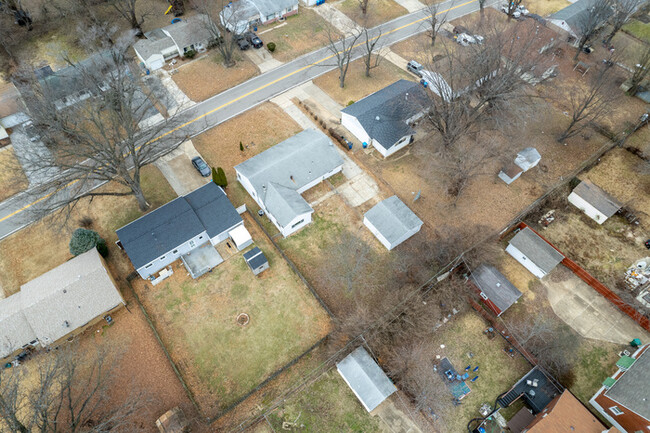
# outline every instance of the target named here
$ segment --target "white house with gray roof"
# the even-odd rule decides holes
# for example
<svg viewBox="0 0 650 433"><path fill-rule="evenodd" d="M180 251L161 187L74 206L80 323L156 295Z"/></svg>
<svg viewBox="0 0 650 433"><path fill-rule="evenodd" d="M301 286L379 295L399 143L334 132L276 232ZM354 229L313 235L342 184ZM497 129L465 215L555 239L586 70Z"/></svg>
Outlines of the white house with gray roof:
<svg viewBox="0 0 650 433"><path fill-rule="evenodd" d="M564 259L564 255L562 254L531 229L527 227L519 231L510 241L505 251L514 258L528 270L540 279L552 271Z"/></svg>
<svg viewBox="0 0 650 433"><path fill-rule="evenodd" d="M568 201L578 208L588 216L599 224L603 224L608 218L612 216L621 208L621 204L617 202L603 190L592 183L585 180L576 186L568 197Z"/></svg>
<svg viewBox="0 0 650 433"><path fill-rule="evenodd" d="M589 11L598 0L578 0L549 16L548 21L567 32L575 38L579 38L580 34L580 24L590 12ZM613 15L614 11L609 8L609 16ZM607 23L603 20L602 24L603 26ZM639 4L643 2L640 0Z"/></svg>
<svg viewBox="0 0 650 433"><path fill-rule="evenodd" d="M361 345L340 362L336 364L337 370L341 376L368 412L372 411L397 390L395 386L381 368Z"/></svg>
<svg viewBox="0 0 650 433"><path fill-rule="evenodd" d="M327 136L319 131L307 129L253 157L235 167L238 180L278 229L285 238L311 222L313 209L300 194L342 170L343 160L338 150Z"/></svg>
<svg viewBox="0 0 650 433"><path fill-rule="evenodd" d="M77 334L119 308L125 303L112 277L108 272L102 258L95 248L89 250L21 286L20 291L13 295L0 301L0 359L5 360L30 347L55 345L72 335Z"/></svg>
<svg viewBox="0 0 650 433"><path fill-rule="evenodd" d="M156 70L162 68L167 61L175 57L182 56L189 51L201 52L206 50L214 39L214 34L209 28L209 18L205 15L199 14L182 20L178 22L159 29L154 30L145 34L145 39L138 40L133 46L137 57L149 70Z"/></svg>
<svg viewBox="0 0 650 433"><path fill-rule="evenodd" d="M250 28L260 24L269 24L281 19L298 13L298 0L237 0L227 3L220 14L220 19L223 25L230 31L240 34L246 32Z"/></svg>
<svg viewBox="0 0 650 433"><path fill-rule="evenodd" d="M420 231L423 223L414 212L409 209L397 196L392 196L382 201L373 207L364 214L364 224L387 249L391 250Z"/></svg>
<svg viewBox="0 0 650 433"><path fill-rule="evenodd" d="M418 83L402 79L372 94L341 110L341 124L363 143L371 145L385 157L389 156L408 145L414 140L415 132L412 125L423 116L429 104L429 100L423 87Z"/></svg>
<svg viewBox="0 0 650 433"><path fill-rule="evenodd" d="M178 259L185 257L184 263L193 260L191 253L210 241L213 246L230 239L240 251L252 243L251 235L241 236L240 232L245 231L242 219L222 189L212 182L205 185L164 205L117 230L118 245L125 251L139 275L146 280ZM221 263L222 261L216 250L213 248L202 251L209 251L216 259L213 263Z"/></svg>

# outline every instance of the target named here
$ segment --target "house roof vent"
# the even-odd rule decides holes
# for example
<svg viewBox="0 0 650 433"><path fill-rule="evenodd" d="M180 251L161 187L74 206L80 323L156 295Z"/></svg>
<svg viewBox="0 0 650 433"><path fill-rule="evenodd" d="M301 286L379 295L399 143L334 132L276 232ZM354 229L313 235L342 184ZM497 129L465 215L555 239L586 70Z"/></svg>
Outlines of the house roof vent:
<svg viewBox="0 0 650 433"><path fill-rule="evenodd" d="M375 119L377 121L381 120L380 119L380 116L376 116Z"/></svg>

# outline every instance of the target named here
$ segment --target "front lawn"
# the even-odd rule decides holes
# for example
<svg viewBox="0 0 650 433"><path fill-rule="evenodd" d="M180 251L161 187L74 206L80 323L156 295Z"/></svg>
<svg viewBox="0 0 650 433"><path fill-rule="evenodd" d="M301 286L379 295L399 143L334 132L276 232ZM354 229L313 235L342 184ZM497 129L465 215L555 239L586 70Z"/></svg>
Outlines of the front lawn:
<svg viewBox="0 0 650 433"><path fill-rule="evenodd" d="M379 419L368 414L350 389L338 373L336 369L332 369L324 374L307 388L288 400L281 406L267 417L275 431L282 431L284 422L294 423L299 426L301 431L318 432L366 432L381 431L383 426Z"/></svg>
<svg viewBox="0 0 650 433"><path fill-rule="evenodd" d="M406 9L392 0L370 0L367 12L364 16L362 13L357 0L345 0L335 6L350 18L361 25L371 28L391 20L408 13Z"/></svg>
<svg viewBox="0 0 650 433"><path fill-rule="evenodd" d="M311 9L305 8L300 8L298 14L288 17L285 22L274 27L268 30L260 29L259 36L264 42L266 47L270 42L276 43L276 49L272 54L275 59L284 62L286 62L322 47L327 44L326 30L327 24L323 18Z"/></svg>
<svg viewBox="0 0 650 433"><path fill-rule="evenodd" d="M235 254L209 273L196 280L190 278L180 262L174 264L175 274L159 286L152 287L145 281L137 281L134 286L172 356L206 416L214 416L243 397L278 369L300 355L328 333L330 328L329 318L308 289L295 274L252 219L246 215L245 222L255 242L269 260L270 268L258 277L254 276L244 261L242 253ZM241 313L249 314L250 322L243 327L235 319Z"/></svg>
<svg viewBox="0 0 650 433"><path fill-rule="evenodd" d="M23 190L28 187L28 182L16 157L12 146L8 146L0 149L0 202Z"/></svg>

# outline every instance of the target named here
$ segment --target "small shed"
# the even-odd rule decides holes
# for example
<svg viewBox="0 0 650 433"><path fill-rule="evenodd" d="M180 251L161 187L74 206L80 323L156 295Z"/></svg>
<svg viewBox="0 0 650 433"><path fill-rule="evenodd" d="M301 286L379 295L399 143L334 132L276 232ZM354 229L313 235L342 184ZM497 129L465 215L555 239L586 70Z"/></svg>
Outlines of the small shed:
<svg viewBox="0 0 650 433"><path fill-rule="evenodd" d="M380 202L365 213L364 218L364 223L380 242L389 250L391 250L421 230L423 223L397 196L392 196Z"/></svg>
<svg viewBox="0 0 650 433"><path fill-rule="evenodd" d="M514 163L510 163L506 166L499 172L498 177L504 181L508 186L513 182L520 177L523 172L523 169Z"/></svg>
<svg viewBox="0 0 650 433"><path fill-rule="evenodd" d="M189 426L189 422L181 408L177 406L165 413L156 421L156 425L160 433L187 433L190 431Z"/></svg>
<svg viewBox="0 0 650 433"><path fill-rule="evenodd" d="M254 247L254 248L244 254L244 258L247 264L254 274L257 275L269 268L269 264L267 259L264 254L258 247Z"/></svg>
<svg viewBox="0 0 650 433"><path fill-rule="evenodd" d="M589 181L583 181L577 185L568 197L568 201L577 207L588 216L599 224L604 223L607 219L615 214L622 206L604 191Z"/></svg>
<svg viewBox="0 0 650 433"><path fill-rule="evenodd" d="M236 246L239 251L244 249L253 243L252 237L243 224L238 226L234 229L229 232L228 234Z"/></svg>
<svg viewBox="0 0 650 433"><path fill-rule="evenodd" d="M472 281L477 288L481 297L485 303L498 317L504 312L520 298L522 294L508 279L493 266L485 264L481 264L478 268L474 270L471 274Z"/></svg>
<svg viewBox="0 0 650 433"><path fill-rule="evenodd" d="M528 147L520 151L517 155L515 159L515 164L521 168L525 172L538 165L541 159L541 155L536 149L532 147Z"/></svg>
<svg viewBox="0 0 650 433"><path fill-rule="evenodd" d="M526 227L517 233L510 241L505 251L510 255L538 278L542 278L553 270L564 258L562 254L548 243L530 228Z"/></svg>
<svg viewBox="0 0 650 433"><path fill-rule="evenodd" d="M367 411L370 412L398 389L395 386L379 366L361 345L345 358L337 364L337 369L339 373Z"/></svg>

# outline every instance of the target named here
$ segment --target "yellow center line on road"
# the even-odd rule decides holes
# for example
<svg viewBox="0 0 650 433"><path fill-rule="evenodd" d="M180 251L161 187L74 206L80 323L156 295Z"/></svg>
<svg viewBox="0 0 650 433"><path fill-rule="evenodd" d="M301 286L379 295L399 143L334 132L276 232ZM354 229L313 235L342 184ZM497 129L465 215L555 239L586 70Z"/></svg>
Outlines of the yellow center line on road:
<svg viewBox="0 0 650 433"><path fill-rule="evenodd" d="M150 144L163 138L168 135L173 133L218 111L253 94L303 71L308 69L333 58L336 54L332 54L317 61L296 70L250 91L219 106L207 112L172 129L149 141L144 145ZM60 191L59 189L49 193L5 216L0 219L0 223L22 212ZM384 36L429 19L431 16L429 15L396 28L370 39L371 40ZM438 12L436 16L475 2L478 0L470 0L468 1ZM61 189L67 188L77 182L77 180L73 180ZM351 47L355 48L365 44L365 41ZM141 146L135 149L137 150L141 149Z"/></svg>

